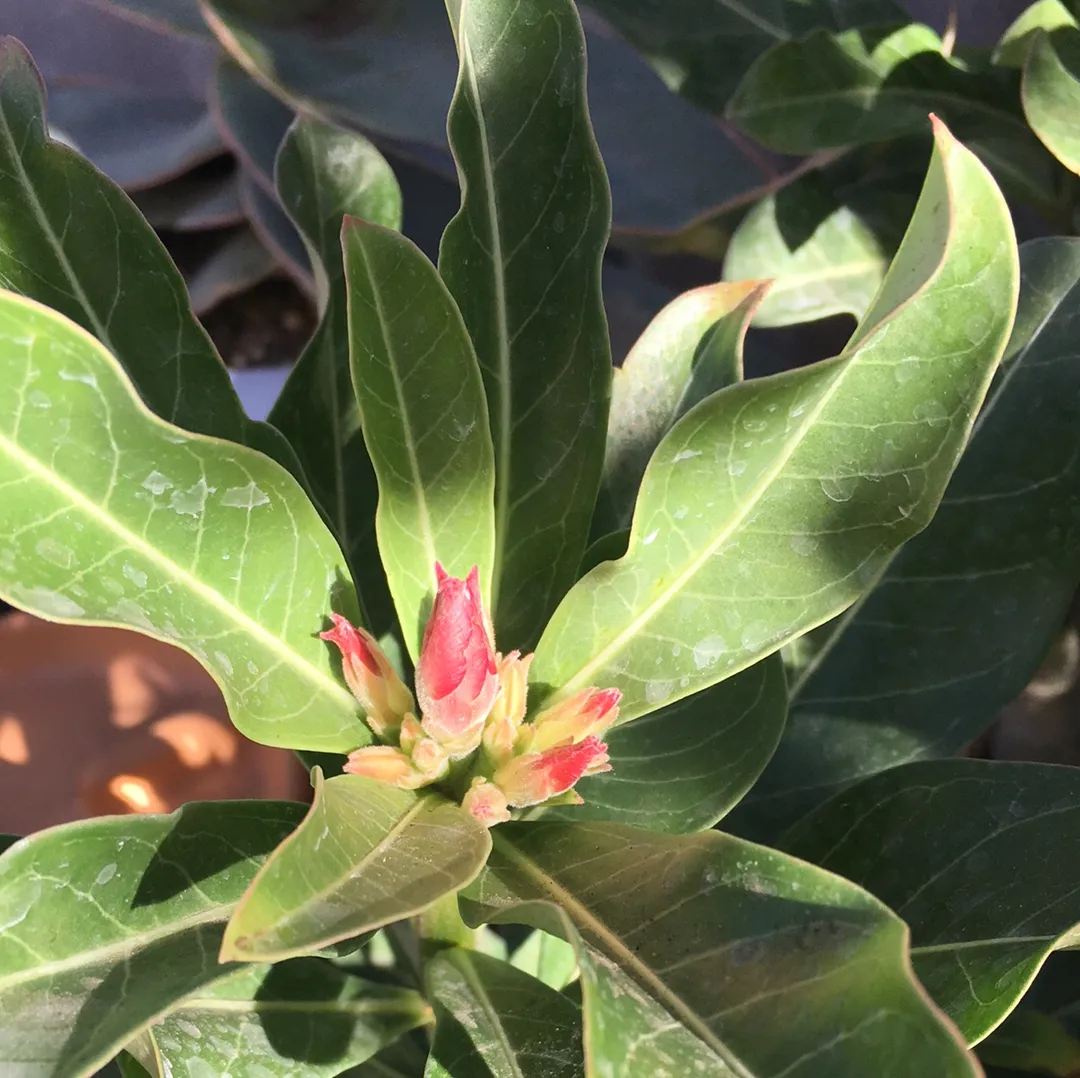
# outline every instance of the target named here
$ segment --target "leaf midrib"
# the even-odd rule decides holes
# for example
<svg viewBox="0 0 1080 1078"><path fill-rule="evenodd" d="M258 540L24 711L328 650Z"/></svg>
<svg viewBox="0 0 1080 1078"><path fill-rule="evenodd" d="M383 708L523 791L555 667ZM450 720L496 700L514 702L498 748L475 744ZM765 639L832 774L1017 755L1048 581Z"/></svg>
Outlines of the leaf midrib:
<svg viewBox="0 0 1080 1078"><path fill-rule="evenodd" d="M757 1078L724 1042L720 1040L697 1012L686 1003L634 952L622 942L622 938L579 899L507 839L495 833L493 840L499 851L535 882L537 886L589 933L597 938L622 968L632 970L636 977L670 1013L678 1017L680 1021L716 1053L738 1078Z"/></svg>
<svg viewBox="0 0 1080 1078"><path fill-rule="evenodd" d="M468 952L464 952L458 968L470 988L491 1025L494 1037L510 1070L515 1078L527 1078L519 1064L518 1058L508 1038L500 1017L486 989L473 966Z"/></svg>
<svg viewBox="0 0 1080 1078"><path fill-rule="evenodd" d="M224 598L221 593L204 583L114 517L6 436L0 432L0 448L98 523L162 570L248 633L303 677L324 692L355 708L355 702L350 692L330 677L313 666L251 617ZM139 629L141 633L184 647L181 641ZM153 422L157 418L147 413L145 417Z"/></svg>

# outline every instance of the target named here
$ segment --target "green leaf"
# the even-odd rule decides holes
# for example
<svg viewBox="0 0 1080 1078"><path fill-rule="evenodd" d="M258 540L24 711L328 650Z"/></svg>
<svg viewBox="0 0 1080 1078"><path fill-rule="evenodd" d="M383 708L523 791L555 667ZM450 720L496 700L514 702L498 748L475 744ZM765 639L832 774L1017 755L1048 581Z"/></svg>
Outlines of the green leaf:
<svg viewBox="0 0 1080 1078"><path fill-rule="evenodd" d="M650 0L589 0L591 5L646 55L669 87L711 112L721 112L750 64L769 46L819 28L842 30L862 25L896 22L903 18L903 10L890 0L782 0L778 3L749 4L735 0L667 0L663 4Z"/></svg>
<svg viewBox="0 0 1080 1078"><path fill-rule="evenodd" d="M426 969L427 990L436 1003L437 1030L424 1078L584 1078L581 1012L567 997L510 965L475 952L456 950L442 952Z"/></svg>
<svg viewBox="0 0 1080 1078"><path fill-rule="evenodd" d="M510 957L510 964L544 983L559 992L578 977L578 962L574 947L563 939L536 928Z"/></svg>
<svg viewBox="0 0 1080 1078"><path fill-rule="evenodd" d="M606 736L613 771L581 780L576 787L586 804L553 811L564 820L606 820L666 833L690 833L711 827L742 799L769 762L782 733L788 707L784 673L779 656L770 656L734 677L609 732Z"/></svg>
<svg viewBox="0 0 1080 1078"><path fill-rule="evenodd" d="M162 417L197 432L244 441L246 419L226 371L203 329L191 315L183 282L160 242L124 194L75 152L45 136L41 79L22 45L8 37L0 41L0 255L0 278L7 289L22 293L57 310L86 328L117 356L148 406Z"/></svg>
<svg viewBox="0 0 1080 1078"><path fill-rule="evenodd" d="M363 439L350 370L346 290L341 241L342 221L349 214L392 228L401 227L401 192L387 162L364 137L316 120L299 117L288 132L277 159L277 181L280 197L309 247L317 278L322 311L319 327L291 372L268 420L289 439L310 479L314 498L322 508L351 564L367 625L379 635L393 624L394 614L375 539L376 479Z"/></svg>
<svg viewBox="0 0 1080 1078"><path fill-rule="evenodd" d="M1020 14L1005 32L994 51L993 62L999 65L1020 69L1024 67L1032 43L1040 30L1050 33L1061 28L1077 26L1076 21L1061 0L1036 0Z"/></svg>
<svg viewBox="0 0 1080 1078"><path fill-rule="evenodd" d="M653 451L678 418L708 395L742 379L742 345L752 315L765 294L765 287L754 280L733 284L715 284L684 293L665 306L650 323L614 375L605 460L593 531L600 535L629 527L641 479Z"/></svg>
<svg viewBox="0 0 1080 1078"><path fill-rule="evenodd" d="M436 587L435 564L439 561L451 575L464 577L474 565L478 566L482 593L490 597L495 540L494 455L480 368L460 312L437 271L413 243L397 232L350 218L342 234L348 293L348 321L352 375L365 441L378 480L379 498L375 524L379 550L408 649L416 662Z"/></svg>
<svg viewBox="0 0 1080 1078"><path fill-rule="evenodd" d="M347 569L336 544L296 481L279 464L248 448L184 432L145 411L116 362L96 340L60 315L12 293L0 293L0 333L6 341L0 360L0 596L23 609L54 620L125 626L175 644L197 657L222 687L232 720L245 735L266 744L345 752L372 740L355 701L341 681L339 661L318 637L332 609L352 618L358 617Z"/></svg>
<svg viewBox="0 0 1080 1078"><path fill-rule="evenodd" d="M301 290L310 296L315 296L317 286L306 246L290 219L275 197L267 193L251 174L243 172L240 181L240 194L250 225L264 246L272 253L278 264L288 274Z"/></svg>
<svg viewBox="0 0 1080 1078"><path fill-rule="evenodd" d="M488 396L496 463L494 580L491 595L496 637L524 650L535 642L552 610L575 577L585 546L600 476L611 383L611 361L601 292L600 263L610 224L610 202L605 174L589 123L585 97L585 41L571 0L539 0L527 7L494 0L448 1L461 59L460 79L449 116L450 141L460 169L463 207L444 232L438 267L460 308L476 349ZM511 72L516 90L504 92Z"/></svg>
<svg viewBox="0 0 1080 1078"><path fill-rule="evenodd" d="M937 513L927 530L900 550L858 607L813 635L813 656L792 682L790 719L779 749L760 781L728 821L739 833L767 842L840 787L880 770L919 758L954 755L986 728L1002 707L1017 696L1033 676L1059 630L1080 579L1075 537L1080 533L1080 462L1074 454L1074 438L1080 419L1080 353L1074 328L1080 313L1080 240L1056 238L1029 242L1021 248L1021 289L1017 316L1000 374Z"/></svg>
<svg viewBox="0 0 1080 1078"><path fill-rule="evenodd" d="M951 1030L929 1007L908 970L905 925L866 892L844 880L781 854L714 831L690 837L667 837L613 825L542 823L500 825L487 869L467 892L463 910L474 920L522 921L560 932L547 904L559 905L587 942L637 983L639 993L696 1036L736 1075L858 1076L874 1073L884 1054L902 1063L898 1075L975 1075L976 1069Z"/></svg>
<svg viewBox="0 0 1080 1078"><path fill-rule="evenodd" d="M878 774L842 792L803 819L782 840L785 849L863 885L902 916L911 928L913 961L920 980L971 1043L980 1041L1014 1008L1051 950L1075 945L1080 919L1080 869L1071 852L1080 840L1080 773L1052 765L943 759L910 764Z"/></svg>
<svg viewBox="0 0 1080 1078"><path fill-rule="evenodd" d="M159 1078L206 1078L210 1075L227 1075L234 1078L331 1078L364 1061L408 1031L431 1021L431 1010L419 994L406 989L369 983L319 958L301 958L273 965L256 965L245 968L185 998L149 1031L158 1065L149 1070Z"/></svg>
<svg viewBox="0 0 1080 1078"><path fill-rule="evenodd" d="M236 174L231 170L223 175L185 175L170 182L133 195L133 200L147 222L155 228L184 232L206 230L238 225L244 220Z"/></svg>
<svg viewBox="0 0 1080 1078"><path fill-rule="evenodd" d="M459 807L434 793L419 795L349 773L324 781L320 769L314 769L315 801L303 823L268 860L230 921L221 949L221 960L279 960L312 951L418 913L440 897L455 892L471 881L482 868L491 846L490 833Z"/></svg>
<svg viewBox="0 0 1080 1078"><path fill-rule="evenodd" d="M1068 1032L1052 1017L1035 1011L1022 1009L1014 1012L979 1045L979 1058L984 1064L1069 1078L1080 1071L1080 1042Z"/></svg>
<svg viewBox="0 0 1080 1078"><path fill-rule="evenodd" d="M125 816L82 821L38 833L8 850L0 860L0 1047L6 1078L81 1078L94 1072L140 1031L180 999L231 971L215 961L224 922L261 861L301 818L303 806L265 801L190 804L170 816Z"/></svg>
<svg viewBox="0 0 1080 1078"><path fill-rule="evenodd" d="M244 228L232 235L189 275L187 284L192 308L196 314L203 315L225 299L243 292L271 276L278 269L275 259L251 229Z"/></svg>
<svg viewBox="0 0 1080 1078"><path fill-rule="evenodd" d="M986 170L939 125L934 156L914 218L878 298L840 357L776 376L734 385L693 408L662 441L644 477L626 557L599 565L576 584L555 613L537 649L531 676L541 692L557 689L561 696L594 684L621 688L623 722L683 698L743 669L846 608L877 578L892 551L927 525L935 510L999 359L1015 310L1017 279L1015 244L1007 208Z"/></svg>
<svg viewBox="0 0 1080 1078"><path fill-rule="evenodd" d="M1080 104L1080 31L1075 25L1063 28L1050 35L1039 33L1032 44L1024 70L1022 86L1022 100L1025 115L1034 132L1055 157L1074 173L1080 172L1080 135L1077 130L1076 119Z"/></svg>

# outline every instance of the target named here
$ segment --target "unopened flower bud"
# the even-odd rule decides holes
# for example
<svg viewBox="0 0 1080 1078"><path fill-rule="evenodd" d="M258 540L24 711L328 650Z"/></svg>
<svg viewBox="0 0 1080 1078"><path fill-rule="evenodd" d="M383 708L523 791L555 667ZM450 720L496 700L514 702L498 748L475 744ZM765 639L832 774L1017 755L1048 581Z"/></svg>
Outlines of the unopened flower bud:
<svg viewBox="0 0 1080 1078"><path fill-rule="evenodd" d="M604 689L588 688L542 712L531 725L524 728L523 733L532 735L525 744L529 751L540 752L568 742L579 742L591 736L602 736L617 720L621 692L617 689Z"/></svg>
<svg viewBox="0 0 1080 1078"><path fill-rule="evenodd" d="M347 619L337 614L330 614L334 628L320 634L321 638L335 644L341 652L343 674L350 689L365 711L367 724L378 737L387 741L394 740L402 719L415 708L412 695L398 676L389 660L370 633L349 623Z"/></svg>
<svg viewBox="0 0 1080 1078"><path fill-rule="evenodd" d="M497 656L497 671L499 682L499 692L489 717L489 722L493 723L503 719L509 720L515 728L521 724L526 713L528 674L534 656L530 653L523 656L517 650L505 656Z"/></svg>
<svg viewBox="0 0 1080 1078"><path fill-rule="evenodd" d="M382 745L361 748L350 754L343 768L345 772L376 780L399 788L411 790L416 789L430 782L431 778L415 767L410 759L398 749L391 746Z"/></svg>
<svg viewBox="0 0 1080 1078"><path fill-rule="evenodd" d="M505 795L508 804L519 807L539 804L569 791L583 777L611 770L606 746L597 736L589 736L578 742L561 745L542 752L517 756L496 770L492 780Z"/></svg>
<svg viewBox="0 0 1080 1078"><path fill-rule="evenodd" d="M483 778L476 778L462 801L463 808L488 828L509 820L510 814L506 797L499 788Z"/></svg>

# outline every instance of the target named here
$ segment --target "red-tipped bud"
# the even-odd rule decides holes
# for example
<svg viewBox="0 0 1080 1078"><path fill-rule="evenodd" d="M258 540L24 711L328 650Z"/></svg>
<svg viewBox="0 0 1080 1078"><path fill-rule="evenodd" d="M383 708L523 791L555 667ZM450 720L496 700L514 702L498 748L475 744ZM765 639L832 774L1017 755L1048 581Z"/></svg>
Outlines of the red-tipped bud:
<svg viewBox="0 0 1080 1078"><path fill-rule="evenodd" d="M507 719L515 728L521 724L526 713L528 674L534 656L530 653L523 656L517 650L505 656L497 655L497 670L499 682L499 692L489 716L489 723Z"/></svg>
<svg viewBox="0 0 1080 1078"><path fill-rule="evenodd" d="M417 697L421 707L423 727L429 736L446 747L453 757L465 755L479 744L484 721L491 709L499 689L495 652L481 599L477 567L464 580L448 576L440 565L436 565L438 588L431 615L426 628L416 673Z"/></svg>
<svg viewBox="0 0 1080 1078"><path fill-rule="evenodd" d="M462 801L462 807L488 828L509 820L510 814L506 798L500 789L483 778L476 778Z"/></svg>
<svg viewBox="0 0 1080 1078"><path fill-rule="evenodd" d="M530 732L532 736L527 746L530 751L543 751L568 742L579 742L591 736L599 737L614 724L618 716L618 706L622 693L617 689L603 689L589 688L546 710L537 717L530 731L527 726L522 733Z"/></svg>
<svg viewBox="0 0 1080 1078"><path fill-rule="evenodd" d="M343 674L350 689L364 709L369 727L383 740L393 740L402 720L414 707L412 695L395 672L391 663L370 633L349 623L347 619L337 614L330 614L334 628L320 634L321 638L335 644L341 652Z"/></svg>
<svg viewBox="0 0 1080 1078"><path fill-rule="evenodd" d="M568 792L583 777L611 770L608 758L607 746L596 736L589 736L579 742L561 745L539 753L532 753L514 758L497 770L492 779L503 792L510 805L521 807L538 804Z"/></svg>

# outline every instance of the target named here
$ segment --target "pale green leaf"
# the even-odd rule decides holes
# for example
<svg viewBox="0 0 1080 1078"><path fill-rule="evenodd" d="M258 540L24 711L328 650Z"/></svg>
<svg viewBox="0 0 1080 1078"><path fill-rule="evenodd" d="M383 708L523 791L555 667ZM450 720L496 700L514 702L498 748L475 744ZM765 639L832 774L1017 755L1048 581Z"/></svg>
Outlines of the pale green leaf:
<svg viewBox="0 0 1080 1078"><path fill-rule="evenodd" d="M309 814L294 834L274 853L255 880L229 923L222 946L222 959L273 960L304 954L418 913L437 899L456 891L472 880L483 865L492 844L488 831L462 809L435 793L418 794L348 773L325 781L315 768L315 800Z"/></svg>
<svg viewBox="0 0 1080 1078"><path fill-rule="evenodd" d="M1036 0L1020 14L1006 30L994 51L993 60L998 65L1020 69L1024 68L1030 47L1040 31L1049 33L1067 27L1076 27L1077 23L1061 0Z"/></svg>
<svg viewBox="0 0 1080 1078"><path fill-rule="evenodd" d="M559 937L536 928L513 953L509 960L514 967L538 979L555 990L561 990L578 978L578 962L574 947Z"/></svg>
<svg viewBox="0 0 1080 1078"><path fill-rule="evenodd" d="M538 638L546 620L575 577L585 546L600 476L611 383L611 363L601 291L600 262L611 222L608 186L586 109L584 40L572 0L538 0L528 6L497 0L448 0L461 60L460 76L449 118L450 138L464 189L461 210L444 232L438 267L460 308L474 343L487 390L496 466L494 579L491 595L496 637L508 647L527 649ZM507 78L513 78L514 93L505 92Z"/></svg>
<svg viewBox="0 0 1080 1078"><path fill-rule="evenodd" d="M302 818L303 807L274 801L190 804L170 816L123 816L84 821L44 831L11 847L0 860L0 1058L5 1078L85 1078L182 997L231 972L215 960L224 922L263 859Z"/></svg>
<svg viewBox="0 0 1080 1078"><path fill-rule="evenodd" d="M733 385L692 409L661 442L644 477L626 557L599 565L577 583L555 613L537 649L531 675L540 692L570 693L591 685L621 688L624 721L694 693L743 669L847 608L873 583L895 549L925 527L933 515L993 374L1014 317L1017 282L1016 249L1007 207L985 168L939 125L935 153L913 221L877 299L840 357L783 374Z"/></svg>
<svg viewBox="0 0 1080 1078"><path fill-rule="evenodd" d="M1035 36L1024 69L1022 88L1022 99L1025 116L1035 133L1056 158L1074 173L1080 172L1080 132L1076 121L1080 110L1080 30L1075 25L1055 31L1052 36L1041 32Z"/></svg>
<svg viewBox="0 0 1080 1078"><path fill-rule="evenodd" d="M434 267L412 242L397 232L350 218L342 235L348 291L348 322L352 377L364 438L378 480L379 498L375 524L378 546L408 650L416 662L436 589L436 562L452 575L464 578L473 566L478 566L482 595L490 597L495 540L494 455L480 367L458 308Z"/></svg>
<svg viewBox="0 0 1080 1078"><path fill-rule="evenodd" d="M0 295L0 510L0 596L23 609L54 620L125 626L180 646L200 660L222 688L234 724L252 740L298 748L346 752L372 740L357 705L341 679L338 660L318 637L332 611L358 617L345 561L318 514L292 476L268 457L239 445L181 431L146 411L115 361L95 339L61 315L8 292Z"/></svg>
<svg viewBox="0 0 1080 1078"><path fill-rule="evenodd" d="M1052 950L1075 945L1080 924L1080 864L1074 852L1080 847L1080 773L1073 769L1042 764L944 760L915 763L885 771L845 790L804 818L782 840L785 849L861 884L896 911L911 928L914 969L929 992L972 1044L984 1038L1015 1006Z"/></svg>
<svg viewBox="0 0 1080 1078"><path fill-rule="evenodd" d="M1032 241L1020 248L1021 286L1017 317L999 375L935 517L925 532L901 549L860 604L810 637L810 657L791 683L791 714L780 748L756 786L734 812L727 826L761 841L769 841L842 786L880 770L919 758L954 755L980 734L1033 677L1059 631L1080 579L1076 537L1080 530L1080 463L1075 452L1075 433L1080 423L1080 241L1063 237Z"/></svg>

